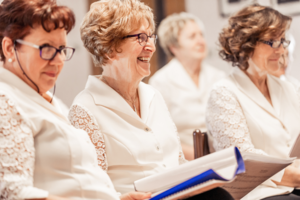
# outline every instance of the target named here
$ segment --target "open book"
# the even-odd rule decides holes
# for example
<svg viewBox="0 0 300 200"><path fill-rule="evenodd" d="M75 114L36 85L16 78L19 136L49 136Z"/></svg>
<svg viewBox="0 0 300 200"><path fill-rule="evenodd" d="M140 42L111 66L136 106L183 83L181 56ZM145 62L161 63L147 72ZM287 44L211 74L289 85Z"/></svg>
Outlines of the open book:
<svg viewBox="0 0 300 200"><path fill-rule="evenodd" d="M223 186L223 188L227 190L232 196L235 199L240 199L243 197L259 185L289 165L296 159L294 158L300 158L300 134L299 134L289 154L291 158L283 159L267 156L244 152L242 154L246 169L246 173L241 174L237 175L236 179L230 183Z"/></svg>
<svg viewBox="0 0 300 200"><path fill-rule="evenodd" d="M236 175L245 172L245 168L243 160L239 151L236 147L230 147L230 148L219 151L204 157L199 158L161 173L138 180L134 182L134 184L136 191L145 192L152 192L153 194L151 200L157 200L162 199L166 200L177 199L184 199L221 186L233 180Z"/></svg>

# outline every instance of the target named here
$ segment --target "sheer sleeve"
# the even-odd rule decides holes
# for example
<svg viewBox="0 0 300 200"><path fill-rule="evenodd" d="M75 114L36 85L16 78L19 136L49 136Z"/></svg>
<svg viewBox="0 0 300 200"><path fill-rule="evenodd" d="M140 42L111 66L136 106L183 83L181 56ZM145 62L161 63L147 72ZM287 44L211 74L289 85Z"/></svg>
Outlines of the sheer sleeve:
<svg viewBox="0 0 300 200"><path fill-rule="evenodd" d="M81 129L87 132L92 142L95 147L97 155L98 164L103 170L107 172L107 160L105 148L105 142L103 136L97 123L93 115L85 108L84 107L77 104L72 106L69 113L69 119L71 123L75 128L80 129Z"/></svg>
<svg viewBox="0 0 300 200"><path fill-rule="evenodd" d="M13 101L9 99L6 95L0 93L0 199L19 199L42 198L46 198L49 192L33 187L33 175L35 159L34 139L30 127L19 113Z"/></svg>
<svg viewBox="0 0 300 200"><path fill-rule="evenodd" d="M250 135L245 116L239 103L235 95L228 87L221 85L215 85L211 92L206 113L206 122L208 130L212 136L214 140L214 149L219 150L233 146L237 146L241 151L250 152L267 155L265 152L259 149L255 149L250 137Z"/></svg>

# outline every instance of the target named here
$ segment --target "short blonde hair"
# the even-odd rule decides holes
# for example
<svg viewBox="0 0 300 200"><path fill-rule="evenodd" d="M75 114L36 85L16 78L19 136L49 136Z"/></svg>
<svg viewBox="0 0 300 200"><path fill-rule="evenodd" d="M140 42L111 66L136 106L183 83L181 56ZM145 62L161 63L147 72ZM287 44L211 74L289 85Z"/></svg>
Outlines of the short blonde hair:
<svg viewBox="0 0 300 200"><path fill-rule="evenodd" d="M138 0L101 0L103 1L96 2L92 4L90 10L86 15L83 20L80 30L81 35L81 39L86 49L91 53L95 66L104 66L108 60L107 56L111 56L115 52L121 52L122 50L118 48L121 43L123 38L130 33L130 32L139 28L143 22L143 19L147 21L150 29L154 32L155 28L155 24L153 18L153 14L151 8Z"/></svg>
<svg viewBox="0 0 300 200"><path fill-rule="evenodd" d="M187 22L192 21L193 21L198 24L201 30L202 30L202 34L204 34L204 26L201 20L195 16L189 13L183 12L179 13L176 13L169 16L164 19L160 24L158 28L158 33L159 43L162 48L166 54L170 57L174 57L173 53L171 52L169 48L170 46L174 46L178 47L179 46L178 41L178 37L180 33L180 32L184 27Z"/></svg>

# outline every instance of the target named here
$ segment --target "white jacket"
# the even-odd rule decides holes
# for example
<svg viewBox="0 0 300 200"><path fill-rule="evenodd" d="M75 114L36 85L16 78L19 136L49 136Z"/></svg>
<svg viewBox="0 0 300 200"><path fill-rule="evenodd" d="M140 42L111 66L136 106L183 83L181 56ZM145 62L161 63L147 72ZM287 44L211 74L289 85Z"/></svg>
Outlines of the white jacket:
<svg viewBox="0 0 300 200"><path fill-rule="evenodd" d="M53 105L48 102L40 95L18 77L9 71L0 67L0 182L3 190L1 194L9 194L2 199L20 199L45 198L49 194L79 200L115 200L119 198L113 186L111 181L105 172L98 167L95 149L85 131L76 129L71 124L61 111L56 100L53 100Z"/></svg>
<svg viewBox="0 0 300 200"><path fill-rule="evenodd" d="M206 114L206 120L208 129L214 140L214 149L219 150L235 145L243 151L265 154L281 158L288 158L290 150L300 131L300 103L299 96L292 84L281 80L271 75L267 75L267 83L273 107L244 72L238 68L235 68L230 76L215 84L211 92ZM267 197L291 192L294 188L290 187L278 186L270 180L268 180L256 188L243 198L243 200L255 200ZM284 172L283 170L270 179L280 182Z"/></svg>
<svg viewBox="0 0 300 200"><path fill-rule="evenodd" d="M70 110L69 119L75 127L86 130L90 137L97 151L99 166L106 170L118 192L125 193L134 190L133 182L139 179L156 174L185 162L178 136L176 128L169 114L168 110L160 93L150 86L141 82L138 88L140 103L141 119L134 111L124 99L113 89L99 79L102 76L89 76L85 89L76 97Z"/></svg>
<svg viewBox="0 0 300 200"><path fill-rule="evenodd" d="M151 85L160 91L165 100L173 120L178 130L180 137L182 143L193 147L193 138L192 134L195 129L199 129L202 131L206 131L205 116L205 112L210 91L214 83L227 76L225 73L205 63L202 64L199 79L199 83L198 88L195 84L180 62L174 58L168 64L158 71L150 78L149 83Z"/></svg>

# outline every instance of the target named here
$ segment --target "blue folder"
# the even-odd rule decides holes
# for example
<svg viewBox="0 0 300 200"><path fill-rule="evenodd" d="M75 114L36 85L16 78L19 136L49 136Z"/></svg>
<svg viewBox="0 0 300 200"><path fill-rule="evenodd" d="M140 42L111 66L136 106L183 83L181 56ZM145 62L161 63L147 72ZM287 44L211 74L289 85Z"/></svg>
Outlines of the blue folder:
<svg viewBox="0 0 300 200"><path fill-rule="evenodd" d="M175 194L195 186L206 182L210 180L212 180L231 181L226 179L225 179L218 175L214 170L210 169L192 178L173 187L149 199L150 200L159 200ZM245 165L242 157L237 147L235 147L235 153L238 165L236 172L234 177L238 174L246 172L245 171Z"/></svg>

